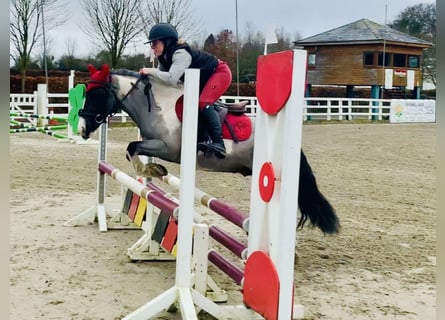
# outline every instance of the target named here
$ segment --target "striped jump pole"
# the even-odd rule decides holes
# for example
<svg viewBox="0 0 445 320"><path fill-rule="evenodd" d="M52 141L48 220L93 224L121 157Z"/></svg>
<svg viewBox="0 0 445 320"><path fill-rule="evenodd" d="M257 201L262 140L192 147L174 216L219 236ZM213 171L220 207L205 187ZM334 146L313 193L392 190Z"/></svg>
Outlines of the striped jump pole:
<svg viewBox="0 0 445 320"><path fill-rule="evenodd" d="M69 138L65 135L60 134L52 131L46 130L39 130L39 132L44 134L52 136L59 139L67 139Z"/></svg>
<svg viewBox="0 0 445 320"><path fill-rule="evenodd" d="M207 278L202 276L203 273L207 274L207 264L206 259L212 263L222 272L234 281L237 285L242 286L244 277L244 270L234 263L212 248L208 251L209 244L206 240L203 244L202 250L208 250L202 253L200 250L201 246L197 247L195 252L198 265L194 265L197 269L197 274L195 280L195 287L201 292L207 292L205 288L209 285ZM198 241L202 241L202 237L206 234L229 250L238 257L243 260L247 260L248 249L247 245L236 239L214 224L207 225L207 233L203 231L203 224L195 226L197 234L195 242L198 246ZM157 191L164 195L168 194L167 192L152 182L148 182L147 187ZM220 288L213 287L212 289L217 291L220 295Z"/></svg>
<svg viewBox="0 0 445 320"><path fill-rule="evenodd" d="M155 206L176 218L178 218L178 211L179 205L173 201L167 198L161 193L155 190L149 188L120 170L116 168L113 165L103 160L99 162L98 167L99 171L103 173L108 175L119 182L126 187Z"/></svg>
<svg viewBox="0 0 445 320"><path fill-rule="evenodd" d="M30 123L26 123L18 121L12 120L10 118L10 128L11 126L15 128L30 128L35 127L34 125Z"/></svg>
<svg viewBox="0 0 445 320"><path fill-rule="evenodd" d="M12 133L27 132L46 131L62 130L67 128L67 125L63 125L49 126L36 127L24 125L21 125L20 124L21 128L14 129L10 129L9 132Z"/></svg>
<svg viewBox="0 0 445 320"><path fill-rule="evenodd" d="M10 118L10 125L24 127L28 127L33 125L30 124L24 124L23 122L17 121L13 118Z"/></svg>
<svg viewBox="0 0 445 320"><path fill-rule="evenodd" d="M201 255L201 256L197 258L200 262L200 269L207 265L203 259L207 258L211 262L219 269L234 281L237 285L241 285L244 278L244 270L242 269L234 263L230 261L214 249L207 250L206 256ZM227 233L216 225L212 224L207 226L209 236L229 250L238 257L244 260L247 260L248 246ZM148 182L147 187L158 192L167 197L167 192L157 185L152 182ZM197 277L195 285L199 286L198 281L207 282L206 279ZM205 287L200 291L205 292ZM173 199L173 201L177 201L177 199ZM201 237L199 237L194 241L196 241ZM208 267L204 267L205 271ZM203 223L201 220L199 223ZM208 243L207 245L204 247L208 247Z"/></svg>
<svg viewBox="0 0 445 320"><path fill-rule="evenodd" d="M209 235L214 239L231 251L240 258L245 259L247 258L247 246L240 241L234 238L225 232L225 231L213 224L209 225ZM166 196L167 192L152 182L147 183L147 187L160 193ZM230 207L234 210L238 210L237 209ZM225 206L229 205L224 204ZM220 202L222 201L217 200Z"/></svg>
<svg viewBox="0 0 445 320"><path fill-rule="evenodd" d="M240 241L234 238L218 227L214 225L209 225L209 235L214 239L233 253L242 259L247 259L247 255L248 247Z"/></svg>
<svg viewBox="0 0 445 320"><path fill-rule="evenodd" d="M15 117L30 118L43 119L52 120L63 121L67 121L67 117L62 117L50 115L29 114L26 113L10 113L10 117Z"/></svg>
<svg viewBox="0 0 445 320"><path fill-rule="evenodd" d="M228 249L237 256L242 259L247 259L247 255L248 249L247 245L246 245L232 236L226 233L225 231L213 224L209 225L209 235L215 240ZM154 190L165 196L166 196L167 192L152 182L150 182L146 185L149 189Z"/></svg>
<svg viewBox="0 0 445 320"><path fill-rule="evenodd" d="M247 232L248 232L249 228L249 217L243 213L238 209L225 203L197 188L195 188L194 194L195 200L199 202L203 205L209 208L215 212L233 223ZM173 175L169 174L160 178L161 180L169 185L173 186L174 188L178 189L180 185L180 179Z"/></svg>
<svg viewBox="0 0 445 320"><path fill-rule="evenodd" d="M232 279L238 285L242 285L242 282L244 278L244 270L243 270L231 262L229 261L216 251L212 249L211 249L208 254L208 259L222 271Z"/></svg>

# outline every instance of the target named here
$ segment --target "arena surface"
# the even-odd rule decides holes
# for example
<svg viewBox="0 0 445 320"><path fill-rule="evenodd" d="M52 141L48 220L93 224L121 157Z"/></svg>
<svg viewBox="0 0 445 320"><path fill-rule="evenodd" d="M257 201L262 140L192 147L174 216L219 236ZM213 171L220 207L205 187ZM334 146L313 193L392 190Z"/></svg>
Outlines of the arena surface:
<svg viewBox="0 0 445 320"><path fill-rule="evenodd" d="M339 235L325 236L318 230L305 227L298 235L298 251L300 256L295 268L295 286L296 302L306 307L306 319L316 320L391 320L396 319L413 320L436 319L436 129L434 124L324 124L303 126L303 147L318 180L319 187L335 208L341 220L342 229ZM11 192L10 215L10 294L11 298L10 319L79 319L83 320L120 319L174 285L175 262L130 262L126 251L142 234L141 230L111 230L100 234L97 224L87 224L76 227L64 227L64 223L94 205L96 200L97 144L78 145L61 141L39 133L10 134L10 186ZM251 180L235 174L214 173L198 171L197 186L248 213ZM132 167L125 159L126 144L137 137L136 128L110 128L107 152L108 161L126 173L133 175ZM210 275L230 294L230 303L241 304L239 288L213 266ZM120 209L121 188L113 179L107 179L106 204L110 211ZM214 219L230 233L241 239L246 237L237 227L209 215L208 220ZM179 315L165 312L158 319L180 319ZM173 174L179 175L179 166L163 162Z"/></svg>

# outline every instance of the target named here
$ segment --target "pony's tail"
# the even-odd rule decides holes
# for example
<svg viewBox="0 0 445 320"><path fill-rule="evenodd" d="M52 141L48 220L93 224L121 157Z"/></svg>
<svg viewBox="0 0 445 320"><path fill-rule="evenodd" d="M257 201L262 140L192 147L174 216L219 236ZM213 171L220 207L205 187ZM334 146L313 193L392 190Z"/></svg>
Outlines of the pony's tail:
<svg viewBox="0 0 445 320"><path fill-rule="evenodd" d="M315 177L303 151L301 151L300 170L300 176L298 202L299 206L302 215L298 223L297 228L301 229L309 217L310 225L317 227L324 233L332 234L334 233L338 233L340 228L340 223L335 211L328 201L318 189Z"/></svg>

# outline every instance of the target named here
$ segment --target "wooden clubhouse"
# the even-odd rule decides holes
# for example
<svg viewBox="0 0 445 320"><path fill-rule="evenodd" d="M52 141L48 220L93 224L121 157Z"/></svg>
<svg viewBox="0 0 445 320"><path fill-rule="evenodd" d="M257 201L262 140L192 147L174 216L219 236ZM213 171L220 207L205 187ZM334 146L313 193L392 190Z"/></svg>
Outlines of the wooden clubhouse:
<svg viewBox="0 0 445 320"><path fill-rule="evenodd" d="M371 86L371 98L381 98L384 90L397 90L401 91L412 90L412 97L419 99L423 81L421 65L422 54L424 49L433 46L431 43L395 30L388 26L381 25L367 19L362 19L346 25L294 42L295 47L307 50L308 56L307 79L306 96L310 97L312 86L325 85L346 87L346 97L354 98L354 86Z"/></svg>

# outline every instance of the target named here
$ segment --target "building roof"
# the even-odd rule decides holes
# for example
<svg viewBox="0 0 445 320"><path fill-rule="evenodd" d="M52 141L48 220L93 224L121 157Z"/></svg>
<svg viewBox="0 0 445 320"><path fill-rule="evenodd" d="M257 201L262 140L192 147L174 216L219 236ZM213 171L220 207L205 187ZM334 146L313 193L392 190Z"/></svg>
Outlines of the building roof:
<svg viewBox="0 0 445 320"><path fill-rule="evenodd" d="M316 35L299 40L294 42L295 45L304 45L302 46L313 45L353 44L362 43L380 43L384 41L388 42L397 43L410 44L415 46L428 47L432 45L431 43L404 33L403 33L388 26L384 26L367 19L361 19L356 21L327 31Z"/></svg>

